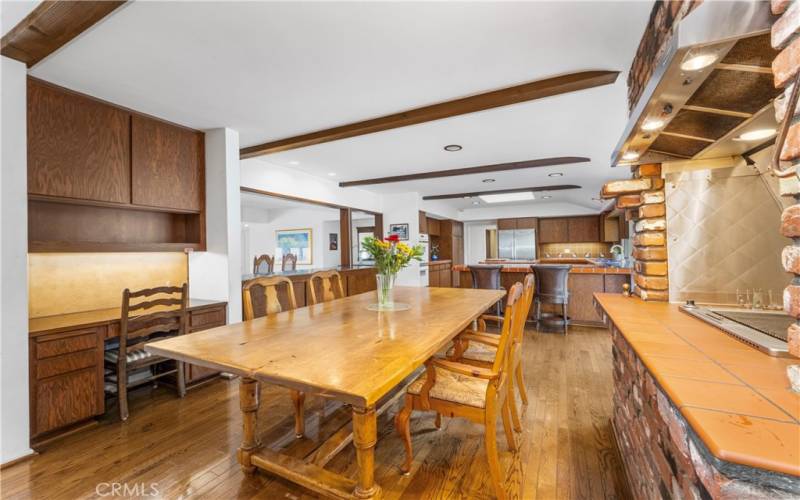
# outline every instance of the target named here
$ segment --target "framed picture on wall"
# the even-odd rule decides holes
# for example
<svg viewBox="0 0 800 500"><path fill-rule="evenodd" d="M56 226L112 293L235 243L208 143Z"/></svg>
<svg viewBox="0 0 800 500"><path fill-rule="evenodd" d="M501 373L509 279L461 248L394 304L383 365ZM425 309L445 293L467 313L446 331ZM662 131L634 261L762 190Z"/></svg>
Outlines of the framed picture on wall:
<svg viewBox="0 0 800 500"><path fill-rule="evenodd" d="M338 234L336 233L329 233L329 249L330 251L334 251L338 250Z"/></svg>
<svg viewBox="0 0 800 500"><path fill-rule="evenodd" d="M403 224L390 224L389 229L389 234L396 234L400 240L409 240L409 224L405 223Z"/></svg>
<svg viewBox="0 0 800 500"><path fill-rule="evenodd" d="M276 231L276 250L282 261L282 256L291 253L297 256L297 265L308 265L312 264L312 228L305 228L303 229L289 229Z"/></svg>

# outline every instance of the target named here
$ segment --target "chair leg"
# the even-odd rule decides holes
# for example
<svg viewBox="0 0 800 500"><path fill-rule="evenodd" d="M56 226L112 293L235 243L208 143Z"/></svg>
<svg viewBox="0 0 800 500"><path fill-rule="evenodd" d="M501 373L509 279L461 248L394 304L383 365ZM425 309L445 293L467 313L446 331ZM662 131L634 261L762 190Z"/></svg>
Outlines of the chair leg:
<svg viewBox="0 0 800 500"><path fill-rule="evenodd" d="M568 315L567 313L568 305L569 304L566 303L562 304L562 311L564 328L564 332L565 336L567 334L568 322Z"/></svg>
<svg viewBox="0 0 800 500"><path fill-rule="evenodd" d="M400 468L403 475L409 474L411 468L413 457L413 453L410 432L410 418L413 406L413 396L406 395L404 407L399 411L395 417L395 426L398 433L403 440L406 453L406 457L405 461Z"/></svg>
<svg viewBox="0 0 800 500"><path fill-rule="evenodd" d="M127 394L127 366L123 365L119 365L118 368L117 378L118 384L118 398L119 416L121 421L125 421L129 417Z"/></svg>
<svg viewBox="0 0 800 500"><path fill-rule="evenodd" d="M527 391L525 386L523 373L522 368L522 364L520 361L517 365L515 372L516 380L516 385L520 394L521 399L523 405L528 405L528 400Z"/></svg>
<svg viewBox="0 0 800 500"><path fill-rule="evenodd" d="M176 375L177 379L177 389L179 398L183 398L186 394L185 371L185 364L181 361L176 361L177 371Z"/></svg>
<svg viewBox="0 0 800 500"><path fill-rule="evenodd" d="M511 421L513 425L513 429L517 432L522 432L522 427L521 422L516 404L516 399L514 390L513 377L509 377L509 382L507 394L507 404L510 411Z"/></svg>
<svg viewBox="0 0 800 500"><path fill-rule="evenodd" d="M305 394L299 391L291 390L290 392L293 403L295 416L295 430L296 438L301 438L304 434L304 427L305 422L304 409Z"/></svg>
<svg viewBox="0 0 800 500"><path fill-rule="evenodd" d="M437 412L435 418L435 426L437 429L441 429L441 414Z"/></svg>
<svg viewBox="0 0 800 500"><path fill-rule="evenodd" d="M485 417L485 444L492 485L493 485L496 495L499 500L505 500L506 495L503 486L503 480L501 472L496 439L497 409L492 405L487 405Z"/></svg>
<svg viewBox="0 0 800 500"><path fill-rule="evenodd" d="M517 448L512 427L510 405L514 403L507 398L506 397L502 405L502 421L508 447L510 451L514 452Z"/></svg>

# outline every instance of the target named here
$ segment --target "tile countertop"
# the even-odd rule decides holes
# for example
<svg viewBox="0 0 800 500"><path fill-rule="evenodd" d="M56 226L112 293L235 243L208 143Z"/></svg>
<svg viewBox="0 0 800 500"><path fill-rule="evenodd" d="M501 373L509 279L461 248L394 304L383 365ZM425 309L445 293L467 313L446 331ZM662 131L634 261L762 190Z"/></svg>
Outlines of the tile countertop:
<svg viewBox="0 0 800 500"><path fill-rule="evenodd" d="M578 274L594 273L599 274L631 274L632 270L629 268L605 267L594 265L574 265L569 273ZM501 272L512 273L524 273L531 272L530 266L523 266L511 264L504 266ZM468 265L453 265L453 271L460 272L465 272L470 270Z"/></svg>
<svg viewBox="0 0 800 500"><path fill-rule="evenodd" d="M661 302L645 302L638 298L612 294L595 294L595 299L697 435L716 458L730 462L800 477L800 395L791 391L786 373L786 366L800 363L799 359L771 357L728 336L723 332L680 311L678 305Z"/></svg>
<svg viewBox="0 0 800 500"><path fill-rule="evenodd" d="M121 309L117 307L88 311L34 318L29 318L29 335L35 335L44 332L53 332L73 328L77 326L94 326L120 320ZM227 304L227 302L216 300L194 299L190 298L188 310L191 310Z"/></svg>
<svg viewBox="0 0 800 500"><path fill-rule="evenodd" d="M271 273L247 274L242 275L242 281L245 281L257 278L275 276L284 276L288 277L299 276L306 276L317 272L333 270L340 272L354 271L374 268L375 266L371 264L367 265L360 265L356 264L351 266L338 266L302 269L282 271L278 270Z"/></svg>

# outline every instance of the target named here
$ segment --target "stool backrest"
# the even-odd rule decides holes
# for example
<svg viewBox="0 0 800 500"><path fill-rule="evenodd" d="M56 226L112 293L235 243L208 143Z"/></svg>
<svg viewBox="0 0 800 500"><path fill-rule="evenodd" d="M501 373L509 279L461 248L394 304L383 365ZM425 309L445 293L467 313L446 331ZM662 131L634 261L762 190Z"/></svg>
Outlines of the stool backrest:
<svg viewBox="0 0 800 500"><path fill-rule="evenodd" d="M548 264L537 264L532 266L535 276L535 294L539 303L562 304L567 303L568 299L568 277L572 265Z"/></svg>
<svg viewBox="0 0 800 500"><path fill-rule="evenodd" d="M472 278L472 288L479 289L501 289L501 283L500 279L502 267L501 265L470 265L469 267Z"/></svg>

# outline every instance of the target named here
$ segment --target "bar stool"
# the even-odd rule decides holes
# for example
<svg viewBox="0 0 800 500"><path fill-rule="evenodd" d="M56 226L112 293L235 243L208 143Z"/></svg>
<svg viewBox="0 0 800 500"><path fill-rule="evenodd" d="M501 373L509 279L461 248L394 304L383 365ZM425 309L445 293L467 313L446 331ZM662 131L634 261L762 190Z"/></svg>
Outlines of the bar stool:
<svg viewBox="0 0 800 500"><path fill-rule="evenodd" d="M536 264L532 266L535 276L535 293L534 297L535 311L535 318L538 328L542 321L541 304L558 304L562 305L561 323L563 323L563 330L565 335L567 333L569 296L568 287L568 277L572 265L540 264Z"/></svg>
<svg viewBox="0 0 800 500"><path fill-rule="evenodd" d="M501 282L501 275L502 265L470 265L469 267L472 279L472 288L477 289L492 289L496 290L503 289ZM501 316L501 305L502 301L498 301L494 306L496 316Z"/></svg>

